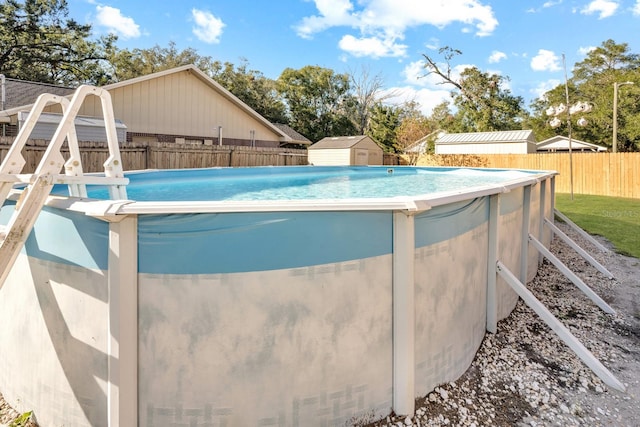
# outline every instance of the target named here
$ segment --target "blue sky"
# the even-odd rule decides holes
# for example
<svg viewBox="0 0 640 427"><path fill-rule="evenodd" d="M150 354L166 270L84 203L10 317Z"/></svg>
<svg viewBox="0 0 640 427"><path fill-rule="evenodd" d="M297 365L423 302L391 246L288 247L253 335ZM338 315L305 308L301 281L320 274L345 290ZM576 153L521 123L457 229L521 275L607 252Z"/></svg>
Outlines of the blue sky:
<svg viewBox="0 0 640 427"><path fill-rule="evenodd" d="M564 81L562 58L564 53L569 75L574 64L584 58L587 52L608 39L628 44L632 53L640 53L640 0L271 0L150 1L146 0L68 0L70 15L80 22L92 24L96 36L113 32L119 36L118 46L122 48L148 48L158 45L165 48L172 40L180 50L191 47L201 55L238 65L246 58L250 68L260 71L267 77L276 79L284 69L316 65L340 72L359 72L364 68L372 75L381 75L386 88L396 94L397 101L416 100L427 115L436 104L449 97L449 89L432 76L424 77L424 54L440 59L438 49L447 45L464 53L453 61L457 71L472 65L484 71L497 73L510 78L508 85L513 94L524 97L527 105L547 90Z"/></svg>

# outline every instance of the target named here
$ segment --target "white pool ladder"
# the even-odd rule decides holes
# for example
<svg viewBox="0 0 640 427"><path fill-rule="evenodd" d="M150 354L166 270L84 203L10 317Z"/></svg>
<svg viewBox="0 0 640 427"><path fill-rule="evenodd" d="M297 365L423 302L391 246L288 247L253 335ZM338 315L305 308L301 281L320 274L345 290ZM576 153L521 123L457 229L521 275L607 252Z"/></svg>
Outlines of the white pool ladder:
<svg viewBox="0 0 640 427"><path fill-rule="evenodd" d="M12 215L7 225L0 230L0 289L4 283L55 184L68 184L70 196L87 197L86 184L108 185L111 199L120 200L127 200L126 187L128 180L124 177L117 136L113 109L109 92L93 86L83 85L77 89L71 100L50 94L43 94L38 97L18 135L0 166L0 203L4 204L15 184L19 183L26 184L19 197ZM104 163L104 176L84 176L75 126L75 119L85 99L89 95L100 97L110 157ZM63 116L41 160L33 174L21 174L26 161L22 155L22 151L44 109L51 104L61 104ZM65 163L61 150L65 137L67 141L70 155ZM63 166L65 173L60 175Z"/></svg>

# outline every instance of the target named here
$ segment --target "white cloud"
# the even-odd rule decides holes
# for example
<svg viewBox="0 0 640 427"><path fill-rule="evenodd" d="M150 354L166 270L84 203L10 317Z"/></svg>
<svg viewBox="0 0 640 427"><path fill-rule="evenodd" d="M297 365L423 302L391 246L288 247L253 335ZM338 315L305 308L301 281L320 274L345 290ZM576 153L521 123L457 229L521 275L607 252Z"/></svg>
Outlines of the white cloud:
<svg viewBox="0 0 640 427"><path fill-rule="evenodd" d="M428 116L432 113L433 108L444 101L451 101L450 91L442 89L415 88L410 86L404 86L402 87L393 87L384 92L394 95L386 99L384 103L391 105L400 105L412 101L418 102L420 110L423 114Z"/></svg>
<svg viewBox="0 0 640 427"><path fill-rule="evenodd" d="M539 53L531 59L531 68L535 71L557 71L561 70L560 63L560 58L552 51L541 49L537 52Z"/></svg>
<svg viewBox="0 0 640 427"><path fill-rule="evenodd" d="M640 17L640 0L636 0L636 3L632 10L632 13L635 15L639 15Z"/></svg>
<svg viewBox="0 0 640 427"><path fill-rule="evenodd" d="M328 0L313 0L319 14L303 18L295 28L298 35L304 38L310 38L317 33L333 27L347 27L355 30L357 34L344 35L341 48L350 48L362 55L366 52L370 52L369 56L375 56L386 50L385 56L396 56L402 46L398 41L404 39L404 33L407 29L428 25L442 28L454 23L463 24L462 32L469 31L471 26L477 36L487 36L492 34L498 24L491 6L483 4L480 0L455 0L430 2L429 7L416 7L416 0L378 0L374 1Z"/></svg>
<svg viewBox="0 0 640 427"><path fill-rule="evenodd" d="M125 39L134 38L139 37L141 33L139 27L132 18L124 16L119 9L108 6L97 5L96 8L97 14L96 16L97 24L105 28L110 32L115 34Z"/></svg>
<svg viewBox="0 0 640 427"><path fill-rule="evenodd" d="M530 91L532 95L537 98L541 98L544 94L553 89L562 83L560 80L555 79L551 79L546 81L539 83L537 87L536 87Z"/></svg>
<svg viewBox="0 0 640 427"><path fill-rule="evenodd" d="M225 25L221 20L209 12L193 8L191 12L195 25L192 29L193 34L200 40L206 43L219 43L222 30Z"/></svg>
<svg viewBox="0 0 640 427"><path fill-rule="evenodd" d="M339 47L346 52L347 52L356 57L366 56L375 58L386 57L397 57L406 55L407 46L405 45L395 43L394 37L386 39L378 37L369 37L357 38L351 35L346 35L339 41Z"/></svg>
<svg viewBox="0 0 640 427"><path fill-rule="evenodd" d="M446 86L442 85L443 79L436 74L429 74L429 71L425 68L426 60L418 60L407 65L402 72L406 83L416 86L435 88L450 87L448 88L453 89L451 86ZM458 82L461 72L473 66L469 64L462 64L454 67L451 71L451 79ZM446 72L446 64L440 63L436 65L444 72Z"/></svg>
<svg viewBox="0 0 640 427"><path fill-rule="evenodd" d="M617 1L607 0L593 0L586 6L580 10L580 13L587 15L595 14L599 14L598 19L603 19L611 16L615 13L619 6L619 4Z"/></svg>
<svg viewBox="0 0 640 427"><path fill-rule="evenodd" d="M493 51L488 59L489 64L490 63L497 63L501 61L502 60L507 58L507 56L504 52L498 51Z"/></svg>
<svg viewBox="0 0 640 427"><path fill-rule="evenodd" d="M545 8L549 8L558 5L562 3L562 0L558 0L554 1L555 0L549 0L544 3L542 7Z"/></svg>
<svg viewBox="0 0 640 427"><path fill-rule="evenodd" d="M578 49L578 53L583 56L585 56L591 52L592 51L596 49L596 47L594 46L588 46L586 47L581 47Z"/></svg>

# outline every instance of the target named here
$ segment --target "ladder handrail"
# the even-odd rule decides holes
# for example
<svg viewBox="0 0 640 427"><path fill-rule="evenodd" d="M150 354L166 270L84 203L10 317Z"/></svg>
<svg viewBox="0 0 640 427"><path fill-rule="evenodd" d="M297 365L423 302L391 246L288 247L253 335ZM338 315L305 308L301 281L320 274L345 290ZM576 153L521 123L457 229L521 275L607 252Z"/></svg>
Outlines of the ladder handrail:
<svg viewBox="0 0 640 427"><path fill-rule="evenodd" d="M109 92L96 87L84 85L78 88L70 101L66 98L48 94L40 95L33 106L24 126L21 130L0 167L0 194L3 204L16 182L27 182L26 187L22 191L7 225L0 234L0 288L2 287L33 227L55 183L63 180L67 182L71 196L86 196L86 183L98 183L109 186L111 199L127 200L126 185L128 181L124 176L117 138L114 116ZM75 119L85 99L89 95L99 96L101 103L110 155L104 165L105 177L84 176L75 126ZM26 162L21 152L44 109L49 103L59 103L63 111L63 116L34 173L30 175L21 173ZM65 162L61 149L65 139L69 142L70 158ZM65 175L59 174L63 166L65 170Z"/></svg>

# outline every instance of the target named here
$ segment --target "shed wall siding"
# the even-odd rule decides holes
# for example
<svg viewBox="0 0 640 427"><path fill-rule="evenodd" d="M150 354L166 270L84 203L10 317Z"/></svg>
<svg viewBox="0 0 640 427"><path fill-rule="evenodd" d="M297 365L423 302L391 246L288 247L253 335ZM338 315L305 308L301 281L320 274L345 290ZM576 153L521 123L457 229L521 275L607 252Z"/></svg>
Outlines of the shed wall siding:
<svg viewBox="0 0 640 427"><path fill-rule="evenodd" d="M316 150L308 150L308 160L310 164L317 165L339 166L342 165L351 165L351 149L318 149Z"/></svg>
<svg viewBox="0 0 640 427"><path fill-rule="evenodd" d="M355 148L360 149L367 149L369 153L368 156L368 165L383 165L383 151L374 141L369 138L365 138L354 145L351 155L351 164L355 164Z"/></svg>

